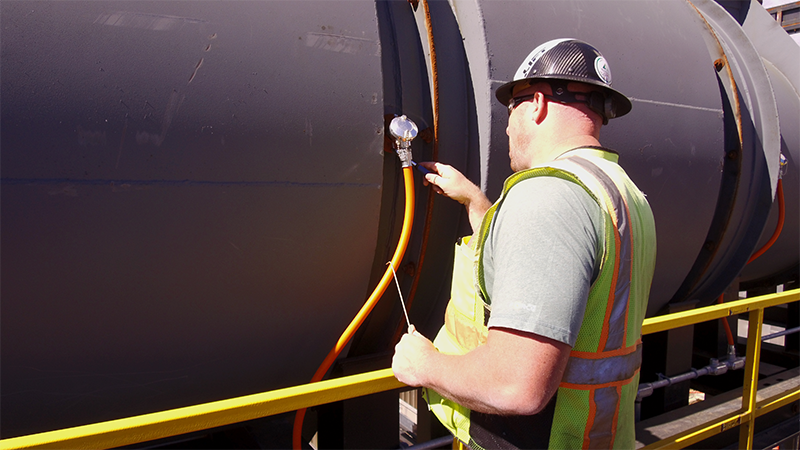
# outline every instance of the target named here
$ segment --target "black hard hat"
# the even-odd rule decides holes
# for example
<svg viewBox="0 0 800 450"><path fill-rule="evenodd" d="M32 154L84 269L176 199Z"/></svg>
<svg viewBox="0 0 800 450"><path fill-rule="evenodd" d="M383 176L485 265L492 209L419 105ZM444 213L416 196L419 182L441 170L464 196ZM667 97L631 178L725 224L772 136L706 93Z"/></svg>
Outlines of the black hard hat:
<svg viewBox="0 0 800 450"><path fill-rule="evenodd" d="M630 112L632 106L629 98L611 87L611 72L607 62L600 52L588 43L575 39L555 39L542 44L531 52L520 65L512 81L500 86L495 93L497 99L506 106L511 100L514 87L522 83L533 84L538 81L562 80L579 82L597 86L605 93L605 100L598 103L594 97L591 101L582 101L603 117L605 124L608 119L622 116ZM565 94L564 103L577 102L572 95Z"/></svg>

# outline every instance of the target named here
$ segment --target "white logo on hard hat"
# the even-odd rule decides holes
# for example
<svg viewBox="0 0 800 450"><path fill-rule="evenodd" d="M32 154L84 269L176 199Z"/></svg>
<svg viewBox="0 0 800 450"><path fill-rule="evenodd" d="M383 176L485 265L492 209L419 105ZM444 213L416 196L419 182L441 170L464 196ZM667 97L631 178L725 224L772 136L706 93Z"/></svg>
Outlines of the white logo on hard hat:
<svg viewBox="0 0 800 450"><path fill-rule="evenodd" d="M566 39L555 39L542 44L537 47L529 54L518 68L513 79L515 81L531 77L532 74L530 72L532 68L539 59L544 54L561 42L573 40L573 39L568 38Z"/></svg>
<svg viewBox="0 0 800 450"><path fill-rule="evenodd" d="M611 73L607 63L603 56L598 56L595 60L594 66L597 74L602 81L611 86Z"/></svg>

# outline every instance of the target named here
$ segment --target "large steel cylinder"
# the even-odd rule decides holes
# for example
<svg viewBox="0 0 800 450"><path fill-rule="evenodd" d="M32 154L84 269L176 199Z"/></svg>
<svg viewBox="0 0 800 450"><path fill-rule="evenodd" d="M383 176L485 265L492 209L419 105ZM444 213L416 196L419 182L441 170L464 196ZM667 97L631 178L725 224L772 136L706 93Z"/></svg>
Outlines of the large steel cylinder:
<svg viewBox="0 0 800 450"><path fill-rule="evenodd" d="M795 126L800 118L800 66L797 62L800 58L800 45L782 30L774 19L757 2L747 2L741 5L736 18L742 25L742 29L760 57L767 72L777 106L780 129L780 151L786 159L787 165L782 171L785 206L783 230L770 248L761 257L745 266L740 275L743 283L778 284L797 277L800 248L800 203L800 127ZM779 220L778 200L776 198L766 225L756 248L762 248L775 233Z"/></svg>
<svg viewBox="0 0 800 450"><path fill-rule="evenodd" d="M307 381L365 298L378 231L383 165L383 105L380 44L374 4L354 2L11 2L2 3L2 427L3 437L99 421L247 394Z"/></svg>
<svg viewBox="0 0 800 450"><path fill-rule="evenodd" d="M614 86L632 98L633 113L610 122L601 136L602 143L620 152L622 164L651 201L658 227L658 257L648 314L656 314L669 301L709 300L727 287L747 261L763 228L775 189L780 146L777 112L768 77L758 56L734 20L715 2L659 2L587 2L576 8L560 8L557 3L535 2L514 5L511 15L508 4L489 2L481 5L485 34L483 43L465 42L474 53L486 52L491 70L485 78L487 92L510 78L520 61L535 46L553 36L577 37L593 43L604 53L612 69ZM501 149L505 142L503 108L488 97L484 112L493 118L489 149ZM508 173L503 163L487 164L491 186ZM490 151L490 158L503 158L498 152Z"/></svg>

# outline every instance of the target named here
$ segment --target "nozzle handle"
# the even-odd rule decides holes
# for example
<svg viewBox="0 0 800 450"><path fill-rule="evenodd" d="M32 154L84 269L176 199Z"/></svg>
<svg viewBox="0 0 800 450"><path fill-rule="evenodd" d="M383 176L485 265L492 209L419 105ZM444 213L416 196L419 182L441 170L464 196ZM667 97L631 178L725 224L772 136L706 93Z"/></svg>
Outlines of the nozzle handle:
<svg viewBox="0 0 800 450"><path fill-rule="evenodd" d="M412 166L418 170L424 175L426 175L432 173L432 172L423 166L422 166L418 164L412 160L411 162Z"/></svg>

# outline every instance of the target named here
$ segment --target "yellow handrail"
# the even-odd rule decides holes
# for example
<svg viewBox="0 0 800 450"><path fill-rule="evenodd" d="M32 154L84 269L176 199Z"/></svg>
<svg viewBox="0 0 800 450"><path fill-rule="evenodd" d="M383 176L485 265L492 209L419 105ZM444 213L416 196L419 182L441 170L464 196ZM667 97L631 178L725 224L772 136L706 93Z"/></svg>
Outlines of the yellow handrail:
<svg viewBox="0 0 800 450"><path fill-rule="evenodd" d="M404 387L393 375L390 368L377 371L313 383L230 399L104 422L0 440L0 449L46 448L95 449L116 447L188 433L240 422L389 390Z"/></svg>
<svg viewBox="0 0 800 450"><path fill-rule="evenodd" d="M739 410L643 447L643 449L676 449L683 448L740 425L739 448L752 449L753 445L755 418L772 410L800 399L800 391L792 390L778 394L761 402L757 402L758 371L761 345L761 333L765 308L800 300L800 289L730 302L653 318L644 320L643 334L648 334L748 312L748 331L742 405Z"/></svg>
<svg viewBox="0 0 800 450"><path fill-rule="evenodd" d="M0 450L28 448L51 448L92 449L116 447L198 431L347 399L404 387L393 375L390 368L371 372L198 405L93 424L0 440ZM648 334L742 313L749 312L749 322L743 407L737 412L650 445L644 448L682 448L736 426L740 426L740 443L751 447L753 435L753 421L760 415L800 399L800 391L786 392L756 403L757 372L764 308L800 300L800 288L791 291L721 304L644 320L643 334Z"/></svg>
<svg viewBox="0 0 800 450"><path fill-rule="evenodd" d="M800 300L800 288L790 291L723 303L701 308L645 319L642 329L642 334L650 334L725 317L750 312L757 309L763 309L769 307Z"/></svg>

